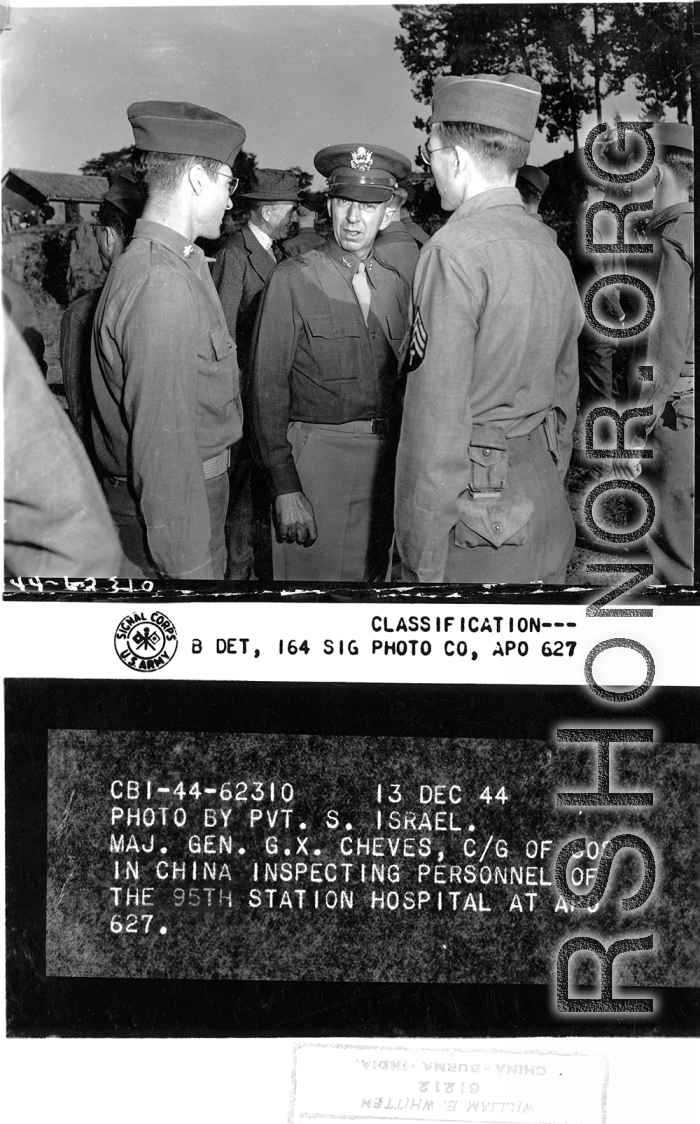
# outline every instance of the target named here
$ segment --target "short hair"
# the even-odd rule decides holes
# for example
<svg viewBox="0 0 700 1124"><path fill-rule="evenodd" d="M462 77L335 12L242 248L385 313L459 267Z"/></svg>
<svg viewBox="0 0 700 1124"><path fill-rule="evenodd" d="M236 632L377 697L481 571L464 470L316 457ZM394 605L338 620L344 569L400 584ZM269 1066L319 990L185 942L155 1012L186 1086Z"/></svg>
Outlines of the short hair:
<svg viewBox="0 0 700 1124"><path fill-rule="evenodd" d="M132 238L135 225L136 217L131 217L108 200L102 199L98 210L97 221L100 227L113 229L120 237L124 247L128 245Z"/></svg>
<svg viewBox="0 0 700 1124"><path fill-rule="evenodd" d="M669 168L680 186L689 191L693 188L694 180L694 154L686 150L670 146L660 150L656 149L658 153L657 162Z"/></svg>
<svg viewBox="0 0 700 1124"><path fill-rule="evenodd" d="M132 166L135 180L142 192L148 196L169 193L177 188L184 174L197 165L201 166L212 180L222 167L222 162L212 158L134 149L132 157Z"/></svg>
<svg viewBox="0 0 700 1124"><path fill-rule="evenodd" d="M405 188L397 186L394 191L391 201L401 207L406 203L409 194Z"/></svg>
<svg viewBox="0 0 700 1124"><path fill-rule="evenodd" d="M510 176L526 163L530 148L530 143L510 132L471 122L439 122L438 127L438 135L450 145L454 144L467 149L485 173L504 173Z"/></svg>
<svg viewBox="0 0 700 1124"><path fill-rule="evenodd" d="M539 204L542 198L542 193L531 183L523 177L518 176L516 183L516 187L520 194L522 199L525 204Z"/></svg>

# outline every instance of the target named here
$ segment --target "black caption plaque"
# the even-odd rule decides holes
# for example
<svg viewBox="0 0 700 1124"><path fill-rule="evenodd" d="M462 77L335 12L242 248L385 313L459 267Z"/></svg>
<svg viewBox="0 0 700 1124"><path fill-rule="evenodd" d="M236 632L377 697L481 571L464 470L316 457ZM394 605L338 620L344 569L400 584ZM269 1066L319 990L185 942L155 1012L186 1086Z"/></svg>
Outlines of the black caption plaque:
<svg viewBox="0 0 700 1124"><path fill-rule="evenodd" d="M690 887L696 847L698 691L655 688L652 707L637 709L633 725L653 728L653 740L611 748L610 791L653 792L654 806L558 808L556 793L596 789L597 747L556 740L556 729L629 725L581 688L468 686L113 682L6 680L7 1025L9 1035L204 1036L384 1035L485 1037L694 1034L698 1024L697 970L693 961L697 913ZM588 932L604 945L654 934L652 949L616 957L615 995L653 998L653 1013L632 1016L563 1014L556 1008L555 967L561 944ZM569 863L569 881L577 892L590 891L604 842L622 834L644 841L656 860L653 890L641 909L625 914L620 903L643 885L641 852L624 847L613 858L607 890L596 912L564 905L553 875L557 853L570 839L585 837L590 854ZM599 966L589 952L579 951L570 961L570 993L600 994Z"/></svg>
<svg viewBox="0 0 700 1124"><path fill-rule="evenodd" d="M616 857L606 893L595 911L570 905L554 883L555 856L572 838L586 837L586 851L569 863L569 884L583 894L594 888L608 841L624 833L641 835L657 857L656 885L644 914L645 930L656 934L653 953L620 959L615 976L620 985L688 986L694 981L693 948L696 932L693 912L686 907L698 781L698 746L682 745L620 746L614 754L614 788L639 791L653 778L654 807L579 810L555 807L556 791L591 788L594 750L529 741L431 738L67 731L49 735L48 791L47 975L260 980L548 984L561 942L584 931L609 940L638 934L639 915L621 912L620 901L640 888L643 871L641 856L628 848ZM591 953L576 960L571 979L582 987L597 982Z"/></svg>

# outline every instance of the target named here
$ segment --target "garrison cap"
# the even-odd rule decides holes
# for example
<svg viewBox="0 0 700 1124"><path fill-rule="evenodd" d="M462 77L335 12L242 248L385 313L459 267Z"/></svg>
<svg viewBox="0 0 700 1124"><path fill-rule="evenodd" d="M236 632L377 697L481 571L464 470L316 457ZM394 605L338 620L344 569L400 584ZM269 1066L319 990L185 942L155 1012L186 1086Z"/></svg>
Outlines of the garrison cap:
<svg viewBox="0 0 700 1124"><path fill-rule="evenodd" d="M526 164L519 169L517 175L518 179L524 179L543 195L549 184L550 180L548 174L539 168Z"/></svg>
<svg viewBox="0 0 700 1124"><path fill-rule="evenodd" d="M657 149L663 150L670 147L694 153L694 139L693 126L687 124L670 122L672 123L660 123L654 126L650 134Z"/></svg>
<svg viewBox="0 0 700 1124"><path fill-rule="evenodd" d="M250 190L238 194L242 198L271 202L280 201L299 201L299 189L297 176L293 173L280 169L257 169L253 174Z"/></svg>
<svg viewBox="0 0 700 1124"><path fill-rule="evenodd" d="M108 174L110 187L103 197L103 201L108 202L132 219L138 218L143 208L143 199L133 177L132 169L128 166L123 166Z"/></svg>
<svg viewBox="0 0 700 1124"><path fill-rule="evenodd" d="M410 161L397 151L377 145L355 143L329 146L319 151L314 158L314 165L318 172L328 178L328 196L346 198L366 202L384 202L391 199L398 182L411 171Z"/></svg>
<svg viewBox="0 0 700 1124"><path fill-rule="evenodd" d="M245 129L239 124L220 114L200 106L185 102L146 101L131 104L126 112L134 133L135 147L141 150L195 156L217 160L228 166L232 165L245 140Z"/></svg>
<svg viewBox="0 0 700 1124"><path fill-rule="evenodd" d="M442 76L436 80L433 90L433 104L430 124L454 121L469 122L512 133L529 142L534 136L541 97L541 85L525 74L510 73L505 75L483 74L468 77L454 76Z"/></svg>

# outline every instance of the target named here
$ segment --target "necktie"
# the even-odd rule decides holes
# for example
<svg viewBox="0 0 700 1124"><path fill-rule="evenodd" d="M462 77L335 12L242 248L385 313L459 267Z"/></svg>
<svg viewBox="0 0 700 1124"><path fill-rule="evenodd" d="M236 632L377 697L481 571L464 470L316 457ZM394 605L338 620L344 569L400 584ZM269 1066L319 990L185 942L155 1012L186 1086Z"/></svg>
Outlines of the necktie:
<svg viewBox="0 0 700 1124"><path fill-rule="evenodd" d="M360 263L352 281L352 285L361 309L365 323L367 325L370 306L370 302L371 292L369 283L367 279L364 261Z"/></svg>
<svg viewBox="0 0 700 1124"><path fill-rule="evenodd" d="M281 262L285 256L283 249L278 241L272 241L271 252L277 263Z"/></svg>

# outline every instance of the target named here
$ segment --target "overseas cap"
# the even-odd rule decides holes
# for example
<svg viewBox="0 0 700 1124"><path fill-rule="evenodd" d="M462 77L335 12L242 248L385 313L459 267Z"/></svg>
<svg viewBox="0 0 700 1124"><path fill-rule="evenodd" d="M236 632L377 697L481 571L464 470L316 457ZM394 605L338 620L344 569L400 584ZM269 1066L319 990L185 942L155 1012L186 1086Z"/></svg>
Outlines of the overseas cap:
<svg viewBox="0 0 700 1124"><path fill-rule="evenodd" d="M263 201L299 201L298 179L293 173L280 169L257 169L253 175L250 191L238 193L238 197Z"/></svg>
<svg viewBox="0 0 700 1124"><path fill-rule="evenodd" d="M518 179L524 179L543 195L548 186L550 179L546 172L539 168L526 164L519 169L517 175Z"/></svg>
<svg viewBox="0 0 700 1124"><path fill-rule="evenodd" d="M433 91L433 109L430 124L453 121L460 121L487 126L512 133L529 142L534 136L541 97L541 85L525 74L510 73L503 76L484 74L469 77L445 76L436 79Z"/></svg>
<svg viewBox="0 0 700 1124"><path fill-rule="evenodd" d="M143 208L143 199L134 180L132 171L130 167L124 166L109 174L110 187L103 197L103 201L108 202L120 210L130 218L134 219L139 217Z"/></svg>
<svg viewBox="0 0 700 1124"><path fill-rule="evenodd" d="M184 102L145 101L131 104L126 112L134 133L135 147L142 150L196 156L217 160L231 167L246 137L244 127L222 115L200 106Z"/></svg>
<svg viewBox="0 0 700 1124"><path fill-rule="evenodd" d="M397 151L377 145L359 143L330 146L319 151L314 158L315 169L328 179L328 196L340 197L367 202L385 202L391 198L399 180L411 171L410 161Z"/></svg>
<svg viewBox="0 0 700 1124"><path fill-rule="evenodd" d="M651 130L650 134L656 147L662 150L669 147L683 149L691 153L694 153L694 143L693 126L682 123L659 123Z"/></svg>

